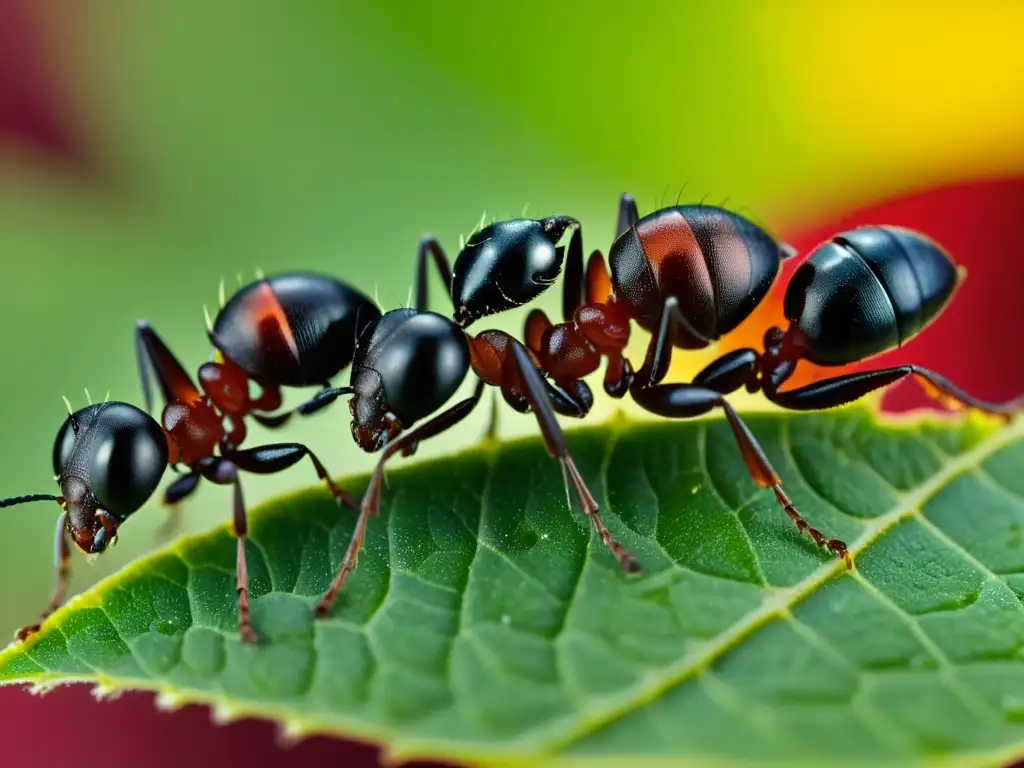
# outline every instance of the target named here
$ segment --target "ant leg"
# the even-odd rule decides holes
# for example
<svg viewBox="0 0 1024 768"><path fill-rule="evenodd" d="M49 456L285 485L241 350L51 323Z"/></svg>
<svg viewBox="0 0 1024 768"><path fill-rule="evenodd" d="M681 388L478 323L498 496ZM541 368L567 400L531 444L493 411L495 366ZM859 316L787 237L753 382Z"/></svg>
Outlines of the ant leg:
<svg viewBox="0 0 1024 768"><path fill-rule="evenodd" d="M759 356L755 349L749 348L741 348L728 353L710 363L693 378L693 384L724 394L730 394L746 384L753 381L757 368Z"/></svg>
<svg viewBox="0 0 1024 768"><path fill-rule="evenodd" d="M582 227L577 223L572 226L573 230L568 247L566 256L563 279L563 319L568 322L573 320L576 310L585 302L586 286L584 272Z"/></svg>
<svg viewBox="0 0 1024 768"><path fill-rule="evenodd" d="M399 453L403 456L410 456L417 450L419 443L444 432L466 418L478 404L482 396L484 384L481 379L477 384L474 393L471 397L461 401L385 447L363 496L359 515L341 565L329 589L316 606L315 614L318 619L328 616L348 574L355 570L369 519L379 514L381 489L383 485L384 469L388 460Z"/></svg>
<svg viewBox="0 0 1024 768"><path fill-rule="evenodd" d="M658 330L650 341L643 366L635 378L636 385L644 388L652 387L660 382L668 372L677 326L679 326L695 340L706 345L712 341L695 330L681 312L677 298L671 295L664 302Z"/></svg>
<svg viewBox="0 0 1024 768"><path fill-rule="evenodd" d="M136 323L136 351L140 380L147 412L152 412L152 399L148 365L152 367L166 403L177 401L186 402L201 398L201 394L188 374L174 355L146 321L141 320Z"/></svg>
<svg viewBox="0 0 1024 768"><path fill-rule="evenodd" d="M498 428L499 424L500 409L497 390L492 390L491 406L488 418L487 426L484 432L483 441L493 441L497 439Z"/></svg>
<svg viewBox="0 0 1024 768"><path fill-rule="evenodd" d="M279 443L266 445L250 449L231 451L225 455L233 464L243 471L255 474L274 474L290 467L305 457L309 457L314 466L319 479L323 481L338 504L358 508L359 506L355 499L335 484L322 463L307 446L297 443Z"/></svg>
<svg viewBox="0 0 1024 768"><path fill-rule="evenodd" d="M970 395L942 376L929 370L913 365L904 365L885 369L848 374L827 379L789 391L781 391L766 389L765 394L773 402L790 410L817 410L831 408L850 403L873 391L882 389L909 375L914 375L929 395L941 401L1008 418L1024 409L1024 395L1004 403L993 403L980 400Z"/></svg>
<svg viewBox="0 0 1024 768"><path fill-rule="evenodd" d="M639 219L638 213L634 197L629 193L624 193L620 198L618 215L615 238L617 239L624 232L632 227Z"/></svg>
<svg viewBox="0 0 1024 768"><path fill-rule="evenodd" d="M540 309L534 308L528 315L524 325L524 330L523 337L525 346L538 356L542 353L543 347L543 337L545 332L552 328L552 324L544 311Z"/></svg>
<svg viewBox="0 0 1024 768"><path fill-rule="evenodd" d="M753 434L720 392L691 384L668 384L633 391L633 400L647 411L670 418L687 418L701 415L719 407L723 409L751 476L759 487L772 489L780 506L801 531L806 532L818 546L823 547L844 560L848 568L852 568L852 559L844 542L837 539L829 539L819 531L809 525L799 513L781 486L781 481Z"/></svg>
<svg viewBox="0 0 1024 768"><path fill-rule="evenodd" d="M444 284L446 292L450 300L452 280L452 273L445 252L435 237L428 235L421 238L418 249L414 279L414 308L420 311L425 311L429 309L429 296L427 272L427 259L431 257Z"/></svg>
<svg viewBox="0 0 1024 768"><path fill-rule="evenodd" d="M271 415L255 413L250 414L251 418L263 426L270 429L279 429L289 422L295 414L306 416L313 414L330 405L338 398L352 393L352 389L348 387L335 388L328 386L320 390L309 400L288 411Z"/></svg>
<svg viewBox="0 0 1024 768"><path fill-rule="evenodd" d="M170 541L180 528L181 522L181 510L180 503L195 491L202 476L197 472L193 471L183 475L176 479L165 489L163 497L163 504L168 507L168 514L164 525L160 527L155 538L160 542Z"/></svg>
<svg viewBox="0 0 1024 768"><path fill-rule="evenodd" d="M43 621L55 612L66 600L71 571L70 565L71 557L71 550L66 530L66 513L62 513L58 518L55 536L54 553L56 575L54 588L46 610L41 614L39 623L21 628L16 634L16 641L23 641L29 636L38 632Z"/></svg>
<svg viewBox="0 0 1024 768"><path fill-rule="evenodd" d="M524 385L524 394L536 418L548 452L561 463L564 471L572 483L584 513L589 517L605 545L613 554L624 572L629 573L639 572L640 566L636 560L610 533L599 516L599 508L572 459L565 438L545 393L544 382L532 363L524 348L516 342L512 350L514 358Z"/></svg>
<svg viewBox="0 0 1024 768"><path fill-rule="evenodd" d="M229 459L218 457L213 457L202 461L197 466L197 470L207 479L219 485L232 485L234 490L233 497L233 529L237 544L236 559L236 587L238 598L239 632L243 643L252 644L258 640L251 624L248 598L249 584L246 555L244 543L247 536L247 518L242 490L237 466Z"/></svg>

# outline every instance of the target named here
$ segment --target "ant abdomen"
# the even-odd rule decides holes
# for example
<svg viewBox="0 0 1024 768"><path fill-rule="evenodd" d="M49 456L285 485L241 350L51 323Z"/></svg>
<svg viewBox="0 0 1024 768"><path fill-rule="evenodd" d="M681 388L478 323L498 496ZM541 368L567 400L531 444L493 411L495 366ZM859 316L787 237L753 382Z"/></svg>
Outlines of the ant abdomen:
<svg viewBox="0 0 1024 768"><path fill-rule="evenodd" d="M940 246L919 233L895 227L863 227L837 235L816 249L794 274L786 292L784 308L787 317L800 330L808 361L823 365L842 365L862 360L905 344L938 316L951 299L959 282L959 272L952 260Z"/></svg>
<svg viewBox="0 0 1024 768"><path fill-rule="evenodd" d="M656 332L666 302L670 297L675 299L694 333L685 327L677 327L674 342L677 347L695 349L702 348L737 327L766 296L779 271L781 260L787 255L780 244L766 232L740 215L718 207L701 205L682 205L658 210L640 219L616 239L608 253L614 291L632 306L636 322L647 331Z"/></svg>

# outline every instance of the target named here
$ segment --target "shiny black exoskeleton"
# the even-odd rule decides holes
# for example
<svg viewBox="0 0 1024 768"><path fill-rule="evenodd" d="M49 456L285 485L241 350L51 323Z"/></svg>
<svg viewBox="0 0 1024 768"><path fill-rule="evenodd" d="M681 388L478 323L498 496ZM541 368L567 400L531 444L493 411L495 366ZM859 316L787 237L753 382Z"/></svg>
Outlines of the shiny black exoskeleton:
<svg viewBox="0 0 1024 768"><path fill-rule="evenodd" d="M556 281L562 269L566 249L558 244L568 230L579 231L577 220L564 216L554 216L541 220L510 220L494 223L472 234L456 258L452 273L448 276L446 262L441 271L451 293L454 310L453 318L458 325L466 328L477 319L530 303ZM437 261L444 258L439 245L431 238L427 238L421 248L432 250ZM426 261L421 255L417 283L426 289Z"/></svg>
<svg viewBox="0 0 1024 768"><path fill-rule="evenodd" d="M217 315L209 336L215 347L254 381L265 386L303 387L323 385L351 363L356 341L362 330L380 317L380 310L369 298L349 285L323 275L296 272L274 276L251 283L234 294Z"/></svg>
<svg viewBox="0 0 1024 768"><path fill-rule="evenodd" d="M380 449L403 429L434 413L452 397L465 379L470 367L469 351L465 333L451 321L436 313L407 308L389 311L374 324L368 327L357 351L352 370L350 407L353 417L352 436L363 449L372 452Z"/></svg>
<svg viewBox="0 0 1024 768"><path fill-rule="evenodd" d="M718 207L703 205L682 205L656 211L638 220L613 241L608 257L614 294L630 304L633 318L645 330L657 332L667 300L674 298L686 322L677 328L673 340L676 346L689 349L703 348L736 328L767 295L788 252L764 230L740 215Z"/></svg>
<svg viewBox="0 0 1024 768"><path fill-rule="evenodd" d="M71 541L85 554L99 554L116 542L119 526L146 503L156 489L168 465L169 449L167 439L158 423L142 410L124 402L107 402L88 406L70 414L57 433L53 450L54 478L60 489L60 495L36 494L0 500L0 508L35 501L54 501L62 508L57 524L55 549L57 581L53 596L42 618L46 618L65 601L70 571ZM17 636L21 640L39 629L38 624L21 629Z"/></svg>
<svg viewBox="0 0 1024 768"><path fill-rule="evenodd" d="M915 336L944 309L951 299L959 283L960 272L940 246L921 234L896 227L862 227L836 236L816 249L794 274L787 288L784 306L785 315L801 332L807 360L820 365L840 365L855 362L900 346Z"/></svg>

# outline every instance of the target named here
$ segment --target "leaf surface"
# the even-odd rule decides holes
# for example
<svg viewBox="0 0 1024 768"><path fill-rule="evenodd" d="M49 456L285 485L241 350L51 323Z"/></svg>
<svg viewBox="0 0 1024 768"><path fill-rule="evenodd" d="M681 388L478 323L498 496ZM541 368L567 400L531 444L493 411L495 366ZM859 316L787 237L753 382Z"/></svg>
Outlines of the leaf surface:
<svg viewBox="0 0 1024 768"><path fill-rule="evenodd" d="M618 421L568 434L577 463L598 498L606 524L646 569L642 578L625 579L577 509L569 514L561 474L537 439L479 447L453 458L392 470L381 517L371 522L361 561L330 619L314 623L311 607L329 584L355 520L317 488L280 498L253 512L248 553L258 647L244 647L237 638L234 593L234 543L226 527L178 542L102 583L56 614L32 640L0 654L0 680L11 683L95 682L103 687L159 690L165 703L207 702L221 718L255 715L275 718L290 735L325 732L381 741L395 758L428 757L517 764L587 764L611 758L646 767L686 758L692 765L1002 765L1024 752L1024 419L1002 428L981 419L886 421L859 407L815 415L760 414L747 417L795 503L811 524L849 543L858 567L851 573L800 535L769 493L753 486L726 424L720 419L653 424ZM361 493L365 477L345 484Z"/></svg>

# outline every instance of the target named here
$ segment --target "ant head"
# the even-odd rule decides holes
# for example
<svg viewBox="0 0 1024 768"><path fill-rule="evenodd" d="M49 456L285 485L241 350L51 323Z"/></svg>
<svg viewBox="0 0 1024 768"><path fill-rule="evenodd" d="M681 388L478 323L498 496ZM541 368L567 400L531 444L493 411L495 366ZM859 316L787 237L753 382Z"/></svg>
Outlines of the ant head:
<svg viewBox="0 0 1024 768"><path fill-rule="evenodd" d="M60 500L65 510L65 526L77 546L86 553L103 552L116 536L118 524L144 504L155 490L167 465L168 449L166 438L160 426L145 412L127 403L109 402L89 406L69 415L57 434L53 451L53 471L61 490Z"/></svg>
<svg viewBox="0 0 1024 768"><path fill-rule="evenodd" d="M562 268L564 248L555 246L570 227L578 227L576 220L563 216L557 216L542 220L512 220L495 223L474 233L456 258L453 270L452 296L455 307L455 323L466 328L474 320L528 303L545 291L557 278Z"/></svg>
<svg viewBox="0 0 1024 768"><path fill-rule="evenodd" d="M350 409L353 417L352 432L354 440L367 452L379 451L405 428L436 411L453 396L467 375L470 362L468 345L464 332L450 320L439 314L408 309L389 311L367 329L358 346L352 368Z"/></svg>

